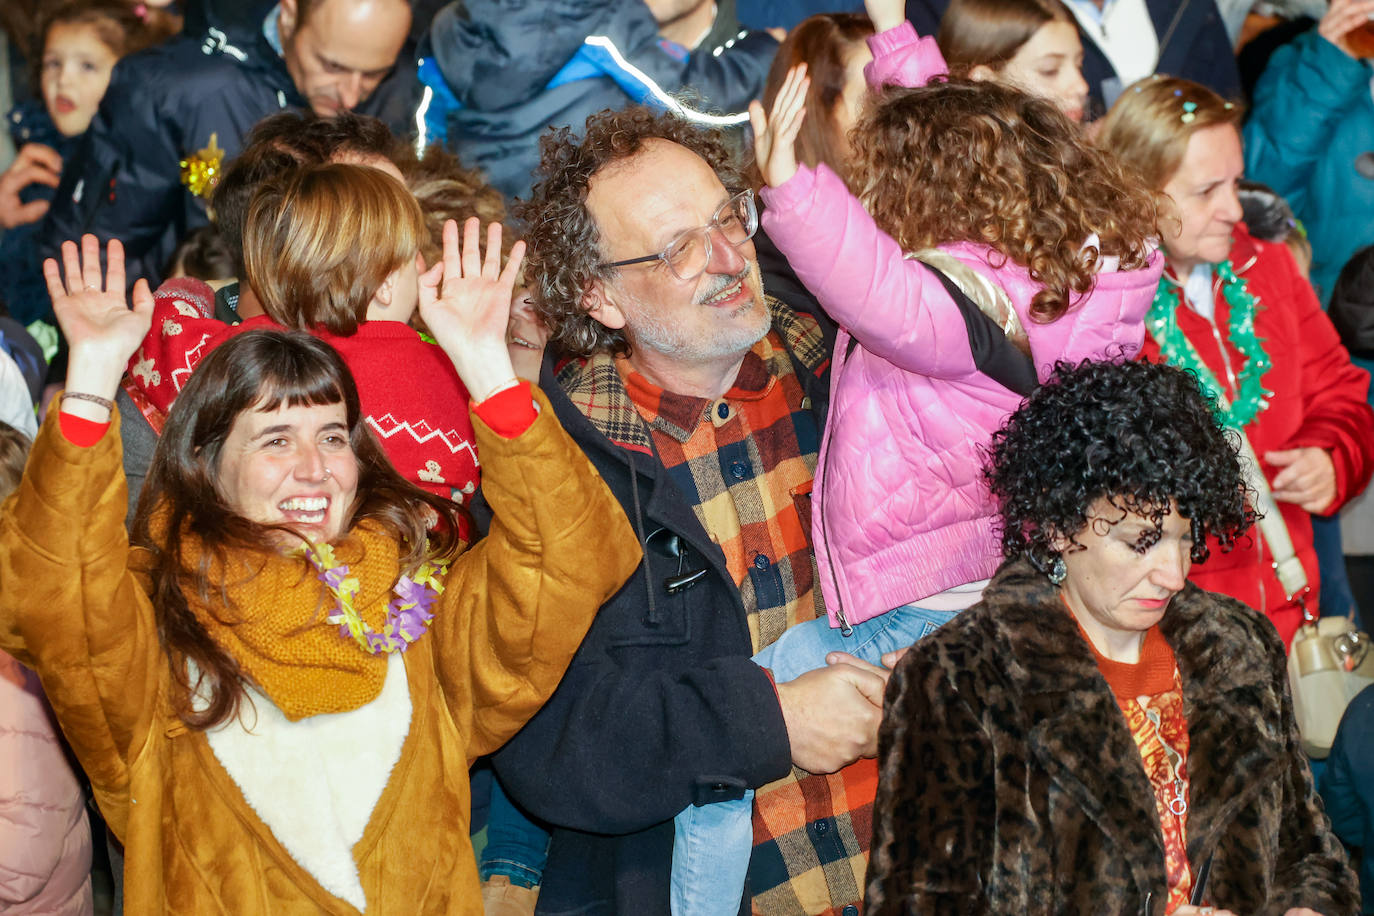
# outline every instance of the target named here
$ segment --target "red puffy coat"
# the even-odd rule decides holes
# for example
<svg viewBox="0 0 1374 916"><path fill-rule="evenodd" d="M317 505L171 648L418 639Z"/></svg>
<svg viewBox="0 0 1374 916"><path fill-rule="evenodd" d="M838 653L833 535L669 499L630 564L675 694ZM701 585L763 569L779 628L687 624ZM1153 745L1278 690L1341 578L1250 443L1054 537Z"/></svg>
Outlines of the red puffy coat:
<svg viewBox="0 0 1374 916"><path fill-rule="evenodd" d="M1245 431L1271 484L1279 469L1262 460L1266 452L1312 446L1329 451L1335 468L1336 498L1326 511L1334 512L1366 486L1374 469L1374 415L1366 399L1370 374L1354 366L1308 282L1299 273L1285 246L1258 241L1237 225L1230 257L1236 272L1260 303L1254 326L1273 365L1260 381L1274 396ZM1267 614L1287 645L1302 620L1297 602L1288 600L1274 572L1270 550L1256 528L1229 553L1223 553L1214 541L1208 561L1194 566L1190 578L1200 587L1232 596ZM1230 308L1219 288L1215 294L1217 335L1208 321L1180 303L1176 321L1229 397L1233 397L1219 348L1223 343L1237 375L1245 359L1230 343L1228 331ZM1316 611L1319 581L1310 516L1294 504L1279 504L1313 592L1305 600ZM1142 352L1149 359L1161 359L1157 342L1148 334Z"/></svg>

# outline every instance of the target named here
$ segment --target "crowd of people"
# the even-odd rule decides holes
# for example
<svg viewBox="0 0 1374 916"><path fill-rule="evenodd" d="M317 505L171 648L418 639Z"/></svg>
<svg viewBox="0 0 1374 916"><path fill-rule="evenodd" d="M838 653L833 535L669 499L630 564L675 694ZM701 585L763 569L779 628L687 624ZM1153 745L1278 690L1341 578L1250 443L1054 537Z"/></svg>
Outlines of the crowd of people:
<svg viewBox="0 0 1374 916"><path fill-rule="evenodd" d="M1340 651L1354 684L1374 667L1360 616L1374 601L1346 548L1374 540L1374 503L1359 500L1374 474L1374 0L1335 0L1316 9L1197 0L13 0L0 13L9 51L14 155L0 179L0 625L0 911L21 913L790 914L986 913L1337 916L1374 912L1374 690L1353 696L1324 760L1294 710L1292 648L1323 615L1352 619Z"/></svg>

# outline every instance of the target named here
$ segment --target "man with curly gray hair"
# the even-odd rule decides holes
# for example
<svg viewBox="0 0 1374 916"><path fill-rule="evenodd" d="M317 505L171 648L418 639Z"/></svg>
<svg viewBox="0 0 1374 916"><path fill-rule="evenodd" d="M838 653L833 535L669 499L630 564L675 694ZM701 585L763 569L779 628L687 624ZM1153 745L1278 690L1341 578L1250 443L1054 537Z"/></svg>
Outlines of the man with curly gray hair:
<svg viewBox="0 0 1374 916"><path fill-rule="evenodd" d="M585 136L577 137L567 127L547 135L542 145L541 179L529 200L521 205L517 214L529 227L527 273L534 278L536 306L555 347L583 357L608 350L620 356L632 352L637 337L640 348L659 352L686 345L685 361L693 361L698 349L680 335L671 341L661 339L671 318L658 312L663 306L688 305L679 317L691 321L690 311L700 311L700 318L739 329L714 346L736 360L767 331L766 308L749 238L712 249L716 264L704 265L706 235L688 234L684 247L697 258L691 266L703 281L681 279L665 257L621 260L626 253L638 255L646 242L665 255L661 241L676 241L675 225L695 229L673 186L660 187L626 174L658 166L674 172L682 162L693 162L699 183L739 191L745 186L722 139L678 119L639 107L589 119ZM728 289L734 291L742 279L748 292L735 307L713 312L692 309ZM637 308L649 294L654 297L656 309ZM755 212L750 226L737 222L751 236L758 219ZM688 193L712 193L709 187L690 187ZM714 211L717 201L700 201L701 207Z"/></svg>
<svg viewBox="0 0 1374 916"><path fill-rule="evenodd" d="M788 680L750 659L795 625L825 615L810 540L810 494L828 394L830 344L816 319L764 294L754 244L759 214L720 137L640 107L592 116L580 136L563 129L545 136L539 182L517 213L528 227L527 278L553 346L569 358L546 361L541 382L563 423L619 498L645 545L641 570L603 608L554 698L496 758L497 773L515 801L554 827L538 903L547 912L666 913L687 864L674 850L674 816L758 789L745 904L770 912L857 912L875 786L871 757L887 671L851 658Z"/></svg>

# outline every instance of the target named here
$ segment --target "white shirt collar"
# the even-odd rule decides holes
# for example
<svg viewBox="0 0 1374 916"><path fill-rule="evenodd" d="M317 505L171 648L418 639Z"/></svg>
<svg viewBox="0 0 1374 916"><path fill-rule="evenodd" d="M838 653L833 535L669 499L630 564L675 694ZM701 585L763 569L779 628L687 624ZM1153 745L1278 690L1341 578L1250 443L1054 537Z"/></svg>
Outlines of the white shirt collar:
<svg viewBox="0 0 1374 916"><path fill-rule="evenodd" d="M1213 286L1213 269L1211 264L1204 262L1193 267L1183 285L1182 291L1185 300L1190 308L1197 314L1211 321L1215 313L1215 298Z"/></svg>

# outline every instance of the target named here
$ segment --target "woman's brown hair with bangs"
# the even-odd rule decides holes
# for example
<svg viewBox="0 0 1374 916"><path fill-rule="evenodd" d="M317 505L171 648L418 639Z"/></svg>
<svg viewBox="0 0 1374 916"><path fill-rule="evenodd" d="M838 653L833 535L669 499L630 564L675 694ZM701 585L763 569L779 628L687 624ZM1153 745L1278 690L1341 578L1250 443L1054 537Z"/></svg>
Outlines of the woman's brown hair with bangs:
<svg viewBox="0 0 1374 916"><path fill-rule="evenodd" d="M1156 195L1109 157L1082 138L1081 130L1050 103L1001 84L952 78L917 88L888 88L872 101L850 136L855 155L851 186L879 226L909 252L952 242L982 243L1023 268L1044 288L1031 300L1030 317L1043 324L1057 319L1092 289L1102 256L1118 256L1122 270L1138 269L1147 263L1156 229ZM1083 247L1095 233L1099 247Z"/></svg>
<svg viewBox="0 0 1374 916"><path fill-rule="evenodd" d="M147 551L141 569L147 577L159 638L170 659L173 677L184 692L174 700L180 718L193 728L210 728L236 716L244 692L238 663L212 639L189 607L188 595L208 604L213 593L229 604L223 583L209 580L211 566L229 570L228 552L275 550L270 534L280 530L298 537L288 526L266 526L236 514L218 481L222 450L237 417L250 410L273 410L283 403L291 406L342 403L359 474L356 501L350 508L348 528L369 519L400 544L401 573L412 572L428 559L451 560L461 549L456 505L411 484L394 469L364 420L354 380L339 354L326 343L306 333L263 329L238 334L213 350L199 363L172 408L152 461L134 521L131 542ZM200 543L200 562L192 565L184 555L189 540ZM193 692L208 697L208 706L198 712L189 703ZM194 661L200 677L192 684L185 661ZM302 575L311 574L303 558Z"/></svg>
<svg viewBox="0 0 1374 916"><path fill-rule="evenodd" d="M257 189L249 205L243 232L245 274L267 315L280 325L297 330L323 328L339 336L351 336L365 319L369 305L389 275L416 256L427 237L424 216L413 195L399 181L377 169L362 165L327 163L302 167Z"/></svg>

